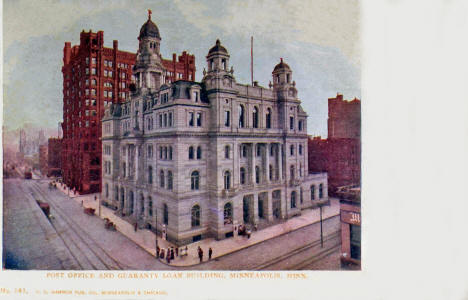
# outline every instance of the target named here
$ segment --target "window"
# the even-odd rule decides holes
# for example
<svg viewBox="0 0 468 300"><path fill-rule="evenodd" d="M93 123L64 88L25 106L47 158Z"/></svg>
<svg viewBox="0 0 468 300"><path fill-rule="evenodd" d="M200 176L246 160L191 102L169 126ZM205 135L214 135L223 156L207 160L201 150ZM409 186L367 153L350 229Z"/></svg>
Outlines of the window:
<svg viewBox="0 0 468 300"><path fill-rule="evenodd" d="M294 154L294 145L290 145L290 155L293 156Z"/></svg>
<svg viewBox="0 0 468 300"><path fill-rule="evenodd" d="M273 179L273 167L270 163L269 168L269 180L272 181Z"/></svg>
<svg viewBox="0 0 468 300"><path fill-rule="evenodd" d="M199 172L197 171L193 171L191 174L191 190L199 190Z"/></svg>
<svg viewBox="0 0 468 300"><path fill-rule="evenodd" d="M232 222L232 204L230 203L226 203L224 206L224 224L231 224Z"/></svg>
<svg viewBox="0 0 468 300"><path fill-rule="evenodd" d="M246 176L245 168L241 167L240 170L240 184L245 184L245 174Z"/></svg>
<svg viewBox="0 0 468 300"><path fill-rule="evenodd" d="M301 187L300 192L300 202L302 205L303 201L303 191Z"/></svg>
<svg viewBox="0 0 468 300"><path fill-rule="evenodd" d="M230 125L230 111L225 111L224 116L224 123L225 127L229 127Z"/></svg>
<svg viewBox="0 0 468 300"><path fill-rule="evenodd" d="M202 157L202 151L201 146L198 146L197 149L197 159L201 159Z"/></svg>
<svg viewBox="0 0 468 300"><path fill-rule="evenodd" d="M152 198L150 197L148 197L148 214L151 218L153 215L153 211Z"/></svg>
<svg viewBox="0 0 468 300"><path fill-rule="evenodd" d="M299 155L303 155L302 154L303 147L300 143L299 148Z"/></svg>
<svg viewBox="0 0 468 300"><path fill-rule="evenodd" d="M231 175L229 171L225 171L224 174L224 188L225 190L229 190L230 189Z"/></svg>
<svg viewBox="0 0 468 300"><path fill-rule="evenodd" d="M94 75L96 75L96 68L92 68L91 70L91 74Z"/></svg>
<svg viewBox="0 0 468 300"><path fill-rule="evenodd" d="M198 91L194 91L193 94L193 100L196 102L198 102L199 98L198 95Z"/></svg>
<svg viewBox="0 0 468 300"><path fill-rule="evenodd" d="M247 147L246 145L242 145L241 153L242 157L247 157Z"/></svg>
<svg viewBox="0 0 468 300"><path fill-rule="evenodd" d="M168 151L167 146L165 146L163 147L164 151L164 159L167 160L168 156Z"/></svg>
<svg viewBox="0 0 468 300"><path fill-rule="evenodd" d="M162 169L160 172L160 187L163 188L165 187L165 177L164 172Z"/></svg>
<svg viewBox="0 0 468 300"><path fill-rule="evenodd" d="M167 127L167 114L166 112L163 116L163 121L164 119L163 126L166 127Z"/></svg>
<svg viewBox="0 0 468 300"><path fill-rule="evenodd" d="M243 128L245 127L245 123L244 121L245 117L244 116L244 112L245 110L243 105L240 105L238 109L239 111L239 128Z"/></svg>
<svg viewBox="0 0 468 300"><path fill-rule="evenodd" d="M292 116L290 116L290 130L293 130L294 128L294 117Z"/></svg>
<svg viewBox="0 0 468 300"><path fill-rule="evenodd" d="M191 212L191 226L194 227L200 226L200 206L198 205L196 205L192 207Z"/></svg>
<svg viewBox="0 0 468 300"><path fill-rule="evenodd" d="M149 166L148 169L148 183L151 184L152 184L153 180L153 173L152 166Z"/></svg>
<svg viewBox="0 0 468 300"><path fill-rule="evenodd" d="M295 177L295 169L294 165L291 165L290 168L290 177L292 181Z"/></svg>
<svg viewBox="0 0 468 300"><path fill-rule="evenodd" d="M254 107L252 116L253 118L253 128L258 128L258 108L256 107Z"/></svg>
<svg viewBox="0 0 468 300"><path fill-rule="evenodd" d="M124 179L126 176L126 165L125 161L122 165L122 172Z"/></svg>
<svg viewBox="0 0 468 300"><path fill-rule="evenodd" d="M298 122L298 130L301 131L303 130L303 121L302 120Z"/></svg>
<svg viewBox="0 0 468 300"><path fill-rule="evenodd" d="M258 185L260 182L260 170L258 166L256 166L255 169L255 180Z"/></svg>
<svg viewBox="0 0 468 300"><path fill-rule="evenodd" d="M271 128L271 109L269 108L267 109L266 118L266 128Z"/></svg>
<svg viewBox="0 0 468 300"><path fill-rule="evenodd" d="M168 126L171 127L172 127L172 112L170 112L168 116Z"/></svg>
<svg viewBox="0 0 468 300"><path fill-rule="evenodd" d="M197 122L197 126L200 127L202 126L202 113L198 112L200 113L197 113L197 117L196 122Z"/></svg>
<svg viewBox="0 0 468 300"><path fill-rule="evenodd" d="M161 147L159 147L159 158L162 159L163 157L163 148Z"/></svg>
<svg viewBox="0 0 468 300"><path fill-rule="evenodd" d="M315 185L311 185L310 188L310 198L311 200L315 200Z"/></svg>
<svg viewBox="0 0 468 300"><path fill-rule="evenodd" d="M226 145L224 149L225 159L229 159L230 157L230 146L228 145Z"/></svg>
<svg viewBox="0 0 468 300"><path fill-rule="evenodd" d="M91 82L92 85L97 85L97 83L96 79L92 79Z"/></svg>
<svg viewBox="0 0 468 300"><path fill-rule="evenodd" d="M194 125L194 114L193 112L189 112L189 126L193 127Z"/></svg>
<svg viewBox="0 0 468 300"><path fill-rule="evenodd" d="M164 224L168 225L168 217L169 217L168 213L168 209L167 204L164 204L163 209L163 220Z"/></svg>
<svg viewBox="0 0 468 300"><path fill-rule="evenodd" d="M257 144L256 147L256 156L259 156L257 157L261 156L261 148L259 144Z"/></svg>
<svg viewBox="0 0 468 300"><path fill-rule="evenodd" d="M162 114L160 114L159 117L159 126L161 129L163 125L162 118Z"/></svg>
<svg viewBox="0 0 468 300"><path fill-rule="evenodd" d="M270 145L270 156L274 156L274 145L272 145L274 144Z"/></svg>
<svg viewBox="0 0 468 300"><path fill-rule="evenodd" d="M297 192L293 191L291 193L291 208L296 208L296 193Z"/></svg>
<svg viewBox="0 0 468 300"><path fill-rule="evenodd" d="M323 184L320 184L319 187L319 198L322 199L323 197Z"/></svg>
<svg viewBox="0 0 468 300"><path fill-rule="evenodd" d="M188 158L190 159L194 159L194 147L192 146L190 146L188 152Z"/></svg>
<svg viewBox="0 0 468 300"><path fill-rule="evenodd" d="M173 188L173 176L172 171L168 171L168 190L172 190Z"/></svg>
<svg viewBox="0 0 468 300"><path fill-rule="evenodd" d="M109 187L107 183L105 185L105 197L108 198L109 194Z"/></svg>
<svg viewBox="0 0 468 300"><path fill-rule="evenodd" d="M169 160L172 160L173 154L173 149L171 145L169 148Z"/></svg>

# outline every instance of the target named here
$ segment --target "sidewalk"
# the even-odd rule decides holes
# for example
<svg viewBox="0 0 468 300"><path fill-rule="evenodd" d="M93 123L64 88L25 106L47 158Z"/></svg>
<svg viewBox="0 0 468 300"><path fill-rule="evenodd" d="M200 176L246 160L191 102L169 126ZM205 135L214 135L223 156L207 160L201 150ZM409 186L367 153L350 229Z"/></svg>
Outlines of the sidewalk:
<svg viewBox="0 0 468 300"><path fill-rule="evenodd" d="M203 262L208 261L208 250L211 246L213 250L212 260L219 257L232 253L267 240L287 233L320 221L320 209L307 209L303 211L301 216L294 217L283 223L274 225L258 231L253 231L250 238L235 235L234 237L217 241L213 238L209 238L193 243L187 245L189 255L181 257L176 256L174 260L171 260L170 265L184 267L196 265L200 263L197 250L199 246L203 249ZM155 234L151 231L147 229L138 229L136 232L133 225L115 215L113 210L101 205L101 219L107 218L116 225L117 230L144 249L153 256L155 256ZM99 194L89 194L87 195L78 195L73 197L79 204L83 203L84 208L94 208L97 217L99 214L98 201L94 201L94 196ZM340 214L339 200L334 198L330 198L330 206L324 206L322 210L322 214L323 220ZM165 249L176 246L165 240L158 238L158 244L161 249ZM67 190L58 185L57 188L67 195ZM160 258L160 261L166 264L166 260Z"/></svg>

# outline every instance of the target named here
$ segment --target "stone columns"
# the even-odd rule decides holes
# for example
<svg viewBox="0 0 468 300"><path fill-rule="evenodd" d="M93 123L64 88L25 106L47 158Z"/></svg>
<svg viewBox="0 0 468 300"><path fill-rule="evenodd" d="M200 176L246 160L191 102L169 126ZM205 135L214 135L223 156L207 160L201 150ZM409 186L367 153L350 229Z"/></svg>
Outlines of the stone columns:
<svg viewBox="0 0 468 300"><path fill-rule="evenodd" d="M124 177L128 177L130 175L129 172L129 153L130 149L129 144L127 144L125 150L126 148L126 155L125 153L126 157L126 163L124 171L125 175Z"/></svg>
<svg viewBox="0 0 468 300"><path fill-rule="evenodd" d="M266 199L264 199L264 205L266 201L266 218L269 222L273 220L273 215L272 200L272 196L270 191L269 190L266 194Z"/></svg>
<svg viewBox="0 0 468 300"><path fill-rule="evenodd" d="M269 147L269 143L265 144L265 152L264 150L265 156L265 167L266 171L265 173L266 175L265 182L268 183L270 182L270 162Z"/></svg>
<svg viewBox="0 0 468 300"><path fill-rule="evenodd" d="M279 177L279 181L282 181L283 177L283 151L282 147L283 148L281 143L277 143L278 147L277 151L278 159Z"/></svg>
<svg viewBox="0 0 468 300"><path fill-rule="evenodd" d="M259 207L258 203L259 199L258 198L258 194L256 193L252 195L252 199L253 203L252 207L253 219L252 217L253 224L258 224L259 219L258 212L258 207Z"/></svg>
<svg viewBox="0 0 468 300"><path fill-rule="evenodd" d="M255 185L256 183L256 174L255 170L256 164L256 158L255 143L252 143L251 146L251 179L252 185Z"/></svg>

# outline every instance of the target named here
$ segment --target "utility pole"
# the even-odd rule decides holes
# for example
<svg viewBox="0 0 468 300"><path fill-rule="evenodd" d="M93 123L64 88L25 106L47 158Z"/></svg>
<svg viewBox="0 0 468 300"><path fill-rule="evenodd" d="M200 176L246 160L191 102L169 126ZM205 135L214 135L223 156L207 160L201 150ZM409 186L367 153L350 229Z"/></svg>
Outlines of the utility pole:
<svg viewBox="0 0 468 300"><path fill-rule="evenodd" d="M253 76L253 36L251 36L251 82L252 86L254 85Z"/></svg>
<svg viewBox="0 0 468 300"><path fill-rule="evenodd" d="M321 244L321 248L323 248L323 227L322 210L322 204L319 205L320 211L320 232Z"/></svg>

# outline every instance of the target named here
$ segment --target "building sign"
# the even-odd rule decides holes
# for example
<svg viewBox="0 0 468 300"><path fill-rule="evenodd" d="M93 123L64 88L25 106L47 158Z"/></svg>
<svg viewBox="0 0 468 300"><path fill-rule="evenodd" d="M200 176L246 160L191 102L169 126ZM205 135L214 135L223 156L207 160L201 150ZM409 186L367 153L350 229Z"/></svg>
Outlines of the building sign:
<svg viewBox="0 0 468 300"><path fill-rule="evenodd" d="M347 211L341 211L341 221L347 223L360 226L361 224L361 218L360 213L353 212Z"/></svg>

